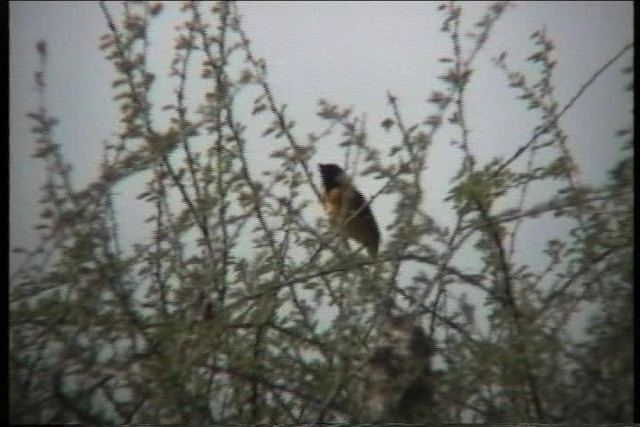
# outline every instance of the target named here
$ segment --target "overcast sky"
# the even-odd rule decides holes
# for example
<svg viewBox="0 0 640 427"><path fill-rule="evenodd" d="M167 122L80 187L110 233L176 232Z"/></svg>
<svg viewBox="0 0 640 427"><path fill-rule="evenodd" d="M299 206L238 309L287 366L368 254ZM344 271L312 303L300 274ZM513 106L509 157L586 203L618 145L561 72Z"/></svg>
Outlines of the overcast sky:
<svg viewBox="0 0 640 427"><path fill-rule="evenodd" d="M391 114L385 96L387 89L397 96L406 122L418 122L435 111L425 101L431 91L443 88L437 77L445 68L437 58L450 55L449 39L439 31L443 15L436 11L438 2L250 2L239 2L244 27L252 41L253 51L267 61L271 85L278 100L287 103L289 116L298 122L298 137L322 130L322 122L315 116L319 97L354 108L358 115L366 113L373 142L382 147L398 136L384 133L377 124ZM107 31L97 2L31 2L10 3L10 237L11 245L32 246L36 240L32 227L37 217L39 190L45 176L40 163L30 158L34 145L26 113L36 107L33 78L37 63L36 41L45 39L49 45L48 98L49 111L61 121L54 135L68 161L74 165L74 180L78 189L95 177L103 140L113 140L117 130L117 107L112 100L112 67L97 48L99 36ZM474 75L478 83L469 87L467 108L473 150L485 161L498 154L507 157L529 139L537 118L512 99L519 93L509 90L502 74L493 67L488 59L508 50L511 63L526 72L533 69L524 59L532 52L531 32L544 27L556 43L558 63L554 82L558 100L563 106L602 64L633 39L633 2L517 2L498 23L487 49L481 52ZM629 54L601 76L561 122L570 135L569 143L580 165L583 182L600 183L619 154L615 131L630 124L631 97L623 92L624 82L619 70L632 62ZM451 150L447 140L441 140L431 148L425 198L431 214L443 220L450 213L443 202L454 165L448 160ZM176 7L169 7L152 29L151 66L166 67L172 56ZM133 199L140 186L115 189L124 196L130 190L134 196L119 202L126 217L128 243L150 237L136 227L142 216L140 202ZM343 163L337 135L332 142L321 146L314 161ZM476 21L489 2L462 3L467 26ZM164 86L160 80L156 87L158 102L172 99L173 81ZM383 184L372 180L360 181L362 192L372 194ZM376 212L384 228L390 218L382 208ZM540 252L545 240L530 243L530 250ZM116 12L119 3L107 4Z"/></svg>

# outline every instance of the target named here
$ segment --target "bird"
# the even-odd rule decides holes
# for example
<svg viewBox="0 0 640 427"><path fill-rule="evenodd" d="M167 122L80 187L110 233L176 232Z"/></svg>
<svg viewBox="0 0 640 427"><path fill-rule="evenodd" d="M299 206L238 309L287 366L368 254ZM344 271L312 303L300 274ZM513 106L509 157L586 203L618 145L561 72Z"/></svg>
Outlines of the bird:
<svg viewBox="0 0 640 427"><path fill-rule="evenodd" d="M363 196L352 183L347 174L337 164L318 164L324 190L321 199L322 205L332 224L337 227L346 238L350 238L363 245L372 258L377 257L380 240L380 234L377 223L370 207Z"/></svg>

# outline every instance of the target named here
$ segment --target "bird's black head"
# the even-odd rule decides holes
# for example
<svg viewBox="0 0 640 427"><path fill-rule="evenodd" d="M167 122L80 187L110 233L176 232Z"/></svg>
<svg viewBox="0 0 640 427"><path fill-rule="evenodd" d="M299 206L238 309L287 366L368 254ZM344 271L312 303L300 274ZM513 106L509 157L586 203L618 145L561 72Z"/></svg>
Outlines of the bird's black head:
<svg viewBox="0 0 640 427"><path fill-rule="evenodd" d="M318 164L322 181L326 192L340 185L341 180L344 176L344 172L338 165L334 164Z"/></svg>

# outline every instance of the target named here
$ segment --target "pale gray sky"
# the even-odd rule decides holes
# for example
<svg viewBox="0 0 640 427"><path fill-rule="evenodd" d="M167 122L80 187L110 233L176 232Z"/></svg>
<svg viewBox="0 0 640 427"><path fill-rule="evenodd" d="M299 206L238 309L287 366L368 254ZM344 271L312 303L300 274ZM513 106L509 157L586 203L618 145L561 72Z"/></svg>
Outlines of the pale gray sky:
<svg viewBox="0 0 640 427"><path fill-rule="evenodd" d="M382 148L399 137L380 130L379 122L392 114L386 103L386 89L397 95L406 123L418 122L435 111L425 100L431 91L442 89L437 77L446 68L437 59L450 53L448 36L439 32L442 17L432 2L273 2L251 1L239 3L245 29L252 40L254 52L267 60L272 88L279 102L287 102L289 115L299 123L295 131L300 138L324 128L316 114L318 98L353 107L358 115L366 113L372 140ZM10 2L10 239L11 245L33 246L36 238L32 228L38 213L39 188L44 178L43 166L29 157L34 145L26 113L36 107L33 79L37 59L35 51L36 40L45 39L49 44L48 108L61 121L54 134L68 160L74 165L74 179L78 188L96 176L102 140L112 140L117 128L117 107L112 100L112 67L97 48L99 36L107 31L97 2L36 2ZM499 154L507 157L528 140L537 117L534 113L527 114L513 99L518 93L509 90L501 73L488 60L507 49L512 64L525 71L532 69L525 59L533 50L529 35L544 26L557 45L556 94L561 105L568 101L593 72L633 39L633 2L517 2L497 24L487 49L481 52L474 74L476 82L469 87L467 108L473 150L485 160ZM623 92L624 81L619 70L632 62L630 54L601 76L562 121L586 182L600 182L619 153L613 133L630 122L631 97ZM449 141L442 132L431 149L427 175L426 202L430 214L447 222L452 213L443 202L453 170ZM149 237L141 226L144 207L134 196L142 187L136 182L117 188L128 243ZM172 56L175 10L172 5L152 28L152 67L166 67ZM317 162L342 162L338 135L318 148ZM466 23L475 22L489 2L463 2ZM173 81L159 79L155 87L158 105L172 98ZM539 252L547 238L556 232L555 225L528 246L532 253ZM359 180L363 193L372 194L382 185L379 181ZM391 220L383 206L376 213L383 226ZM114 13L120 3L107 3ZM258 150L253 162L263 162Z"/></svg>

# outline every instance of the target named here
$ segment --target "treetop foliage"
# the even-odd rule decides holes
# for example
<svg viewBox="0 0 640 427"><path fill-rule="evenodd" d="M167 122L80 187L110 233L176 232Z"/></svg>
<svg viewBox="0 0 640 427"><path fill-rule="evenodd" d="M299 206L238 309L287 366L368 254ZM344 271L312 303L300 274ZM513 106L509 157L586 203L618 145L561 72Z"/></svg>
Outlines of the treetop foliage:
<svg viewBox="0 0 640 427"><path fill-rule="evenodd" d="M424 119L414 123L403 117L401 96L387 91L389 115L377 124L388 136L387 146L372 142L368 122L355 109L319 99L317 115L327 125L318 132L302 128L269 83L268 60L258 57L242 24L242 2L182 2L170 70L150 69L150 31L165 7L164 3L130 1L120 8L109 2L99 2L106 29L99 46L118 74L111 86L120 112L117 136L104 144L99 179L77 187L55 135L57 120L44 102L47 88L47 42L36 45L41 67L34 74L40 101L32 113L35 153L47 172L40 201L39 242L35 248L14 248L24 259L10 277L10 416L13 423L82 423L279 424L337 422L571 422L631 422L632 414L633 127L612 132L610 145L619 144L624 157L600 186L583 185L562 118L603 73L614 73L633 45L621 46L566 103L557 99L554 75L558 61L553 36L543 29L532 33L527 72L510 63L507 51L490 60L479 54L491 44L494 28L513 5L502 0L489 5L471 35L462 33L464 3L445 2L434 7L442 17L441 35L450 43L451 55L439 59L442 69L439 86L427 92ZM376 178L381 188L366 198L373 210L390 216L377 259L371 259L319 213L318 146L337 136L347 172L355 179ZM489 60L519 101L522 115L534 116L538 124L528 135L512 135L513 149L487 161L480 157L468 120L474 113L467 94L479 62ZM445 203L455 215L453 227L431 214L424 201L432 147L448 143L455 171ZM129 245L124 235L128 213L119 209L118 190L134 177L145 182L138 199L149 207L147 239ZM550 239L541 253L542 267L517 256L527 244L526 231L541 219L570 224L566 234ZM588 313L588 327L580 339L572 330L576 317ZM154 104L154 92L172 90L173 103ZM621 72L621 89L632 93L631 67ZM544 200L531 201L531 191L553 187ZM156 86L160 74L170 77L173 87Z"/></svg>

